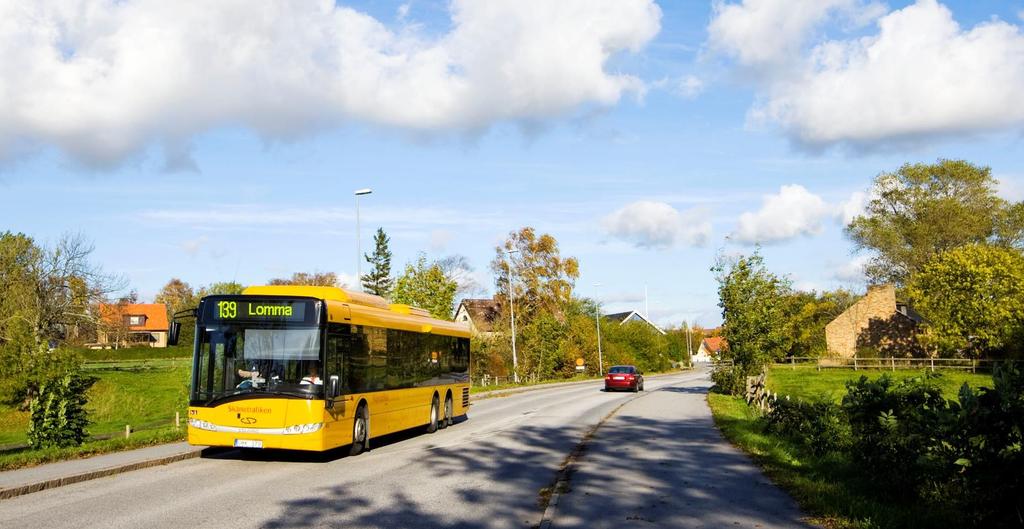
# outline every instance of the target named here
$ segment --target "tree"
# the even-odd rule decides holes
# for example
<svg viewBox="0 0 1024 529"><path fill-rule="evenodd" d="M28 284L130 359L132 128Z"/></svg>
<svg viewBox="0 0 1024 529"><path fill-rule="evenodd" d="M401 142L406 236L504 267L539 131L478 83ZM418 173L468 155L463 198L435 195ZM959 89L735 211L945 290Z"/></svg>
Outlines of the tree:
<svg viewBox="0 0 1024 529"><path fill-rule="evenodd" d="M752 256L742 256L730 263L721 258L712 269L719 284L719 305L722 309L723 320L722 333L728 345L722 354L725 358L733 361L734 367L726 390L733 392L740 390L741 378L758 372L770 361L784 356L789 339L786 334L785 307L785 297L790 291L789 282L774 275L766 270L763 259L757 250Z"/></svg>
<svg viewBox="0 0 1024 529"><path fill-rule="evenodd" d="M391 276L391 262L392 254L389 248L389 238L382 228L378 228L374 237L375 249L372 255L368 254L363 255L366 261L372 265L371 271L360 278L364 291L386 298L389 297L394 286L394 280Z"/></svg>
<svg viewBox="0 0 1024 529"><path fill-rule="evenodd" d="M848 291L840 289L833 291L826 291L819 294L815 292L792 292L785 296L783 306L785 317L785 334L789 340L786 355L796 357L820 357L828 354L825 336L825 326L853 304L859 297Z"/></svg>
<svg viewBox="0 0 1024 529"><path fill-rule="evenodd" d="M154 299L156 303L166 303L169 321L176 312L197 307L200 298L189 284L178 278L172 278L163 286ZM178 344L192 344L194 337L194 328L192 324L186 323L181 326Z"/></svg>
<svg viewBox="0 0 1024 529"><path fill-rule="evenodd" d="M509 273L514 274L514 292L516 316L525 322L536 315L547 313L562 319L565 307L571 299L575 280L579 275L579 264L575 257L563 258L560 254L557 240L549 234L537 235L533 228L525 227L511 233L503 244L495 248L495 256L490 266L495 275L496 297L503 298L502 307L509 306Z"/></svg>
<svg viewBox="0 0 1024 529"><path fill-rule="evenodd" d="M409 263L402 274L398 277L393 292L392 299L393 303L406 304L426 309L435 317L441 319L451 319L457 284L445 276L437 262L428 264L425 255L421 253L418 258L416 264Z"/></svg>
<svg viewBox="0 0 1024 529"><path fill-rule="evenodd" d="M908 294L916 309L927 321L927 333L921 337L948 355L964 353L974 358L991 355L1020 353L1024 342L1024 256L1017 250L978 244L948 250L936 256L912 277L908 287Z"/></svg>
<svg viewBox="0 0 1024 529"><path fill-rule="evenodd" d="M440 266L446 277L454 281L458 284L456 295L457 298L464 298L483 293L484 289L482 287L473 276L474 269L465 256L454 254L439 259L436 263Z"/></svg>
<svg viewBox="0 0 1024 529"><path fill-rule="evenodd" d="M268 285L285 285L308 286L324 286L335 287L339 286L337 275L333 272L314 272L310 273L302 272L292 273L291 278L273 278L268 281Z"/></svg>
<svg viewBox="0 0 1024 529"><path fill-rule="evenodd" d="M1020 245L1024 231L1024 207L1020 203L1013 205L996 196L996 180L992 177L990 168L977 166L965 161L940 159L936 164L905 164L894 172L883 172L875 178L869 202L863 215L855 217L845 230L858 249L876 252L866 268L867 277L874 282L901 285L936 254L962 245L987 242L1003 246Z"/></svg>
<svg viewBox="0 0 1024 529"><path fill-rule="evenodd" d="M244 285L234 281L229 282L217 282L213 283L208 286L201 288L196 297L200 298L211 295L237 295L241 294L245 288Z"/></svg>

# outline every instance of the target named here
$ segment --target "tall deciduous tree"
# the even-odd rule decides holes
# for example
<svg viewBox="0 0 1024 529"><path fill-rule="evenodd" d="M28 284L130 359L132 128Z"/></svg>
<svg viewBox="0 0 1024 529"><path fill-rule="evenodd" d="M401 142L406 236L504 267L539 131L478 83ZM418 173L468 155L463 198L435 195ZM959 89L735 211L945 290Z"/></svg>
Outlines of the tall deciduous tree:
<svg viewBox="0 0 1024 529"><path fill-rule="evenodd" d="M163 286L154 299L156 303L166 303L169 320L176 312L197 307L200 298L189 284L178 278L172 278ZM192 344L194 336L194 321L185 321L182 325L178 344Z"/></svg>
<svg viewBox="0 0 1024 529"><path fill-rule="evenodd" d="M398 277L393 292L392 299L394 303L406 304L425 309L435 317L442 319L451 319L454 299L457 288L457 284L446 276L440 266L436 262L428 264L425 254L420 254L415 265L411 263L407 264L403 273Z"/></svg>
<svg viewBox="0 0 1024 529"><path fill-rule="evenodd" d="M916 309L927 321L928 332L922 338L933 343L944 353L950 355L965 353L973 357L1018 353L1024 348L1024 256L1017 250L978 244L961 247L939 254L912 277L907 291Z"/></svg>
<svg viewBox="0 0 1024 529"><path fill-rule="evenodd" d="M785 309L785 297L790 291L789 282L767 271L760 253L756 252L750 256L742 256L730 263L721 259L712 269L719 284L718 290L723 319L722 333L728 344L723 356L733 361L739 373L743 375L753 374L769 361L784 356L789 340L786 332Z"/></svg>
<svg viewBox="0 0 1024 529"><path fill-rule="evenodd" d="M524 322L541 313L551 314L559 319L563 317L564 307L570 302L575 281L579 275L579 264L575 257L561 257L557 240L549 234L538 235L532 227L525 227L511 233L503 244L495 249L495 256L491 263L491 268L494 273L497 296L503 300L503 306L508 307L510 272L514 278L514 294L517 319L522 318Z"/></svg>
<svg viewBox="0 0 1024 529"><path fill-rule="evenodd" d="M1024 208L1021 204L1011 205L996 195L996 180L992 177L990 168L977 166L963 160L940 160L934 164L905 164L895 171L882 173L876 177L865 212L847 226L847 234L859 248L876 252L866 267L867 278L875 282L889 282L903 286L910 276L938 253L967 244L987 242L1004 246L1020 245L1024 231Z"/></svg>
<svg viewBox="0 0 1024 529"><path fill-rule="evenodd" d="M369 273L365 274L360 278L364 291L387 298L394 287L394 280L391 275L391 264L392 254L389 248L389 238L382 228L378 228L374 237L375 247L373 254L365 254L364 259L373 266Z"/></svg>

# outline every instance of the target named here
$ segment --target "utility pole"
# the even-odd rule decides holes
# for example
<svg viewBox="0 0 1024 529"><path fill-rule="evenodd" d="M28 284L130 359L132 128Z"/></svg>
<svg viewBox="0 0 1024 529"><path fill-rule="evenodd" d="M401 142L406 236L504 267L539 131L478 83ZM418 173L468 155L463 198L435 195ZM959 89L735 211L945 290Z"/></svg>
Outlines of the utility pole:
<svg viewBox="0 0 1024 529"><path fill-rule="evenodd" d="M603 377L603 363L600 328L600 302L595 298L595 304L596 308L595 313L595 320L597 336L597 340L599 360L599 375ZM602 285L598 283L594 285L596 289Z"/></svg>
<svg viewBox="0 0 1024 529"><path fill-rule="evenodd" d="M514 291L513 270L512 272L513 263L510 256L514 253L518 253L518 250L510 250L505 252L508 256L508 271L509 293L510 306L511 326L511 338L513 369L513 379L515 383L519 383L519 378L516 345L516 332L514 306Z"/></svg>
<svg viewBox="0 0 1024 529"><path fill-rule="evenodd" d="M361 262L363 258L361 251L361 234L360 225L359 202L359 197L373 193L371 188L364 188L355 191L356 221L356 240L357 250L356 254L357 266L356 289L361 292L363 291L362 285Z"/></svg>

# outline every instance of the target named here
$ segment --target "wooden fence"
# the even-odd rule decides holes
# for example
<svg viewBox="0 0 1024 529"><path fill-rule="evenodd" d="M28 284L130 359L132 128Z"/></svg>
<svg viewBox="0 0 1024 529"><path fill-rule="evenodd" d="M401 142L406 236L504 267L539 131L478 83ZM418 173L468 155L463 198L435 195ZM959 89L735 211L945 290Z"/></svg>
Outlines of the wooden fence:
<svg viewBox="0 0 1024 529"><path fill-rule="evenodd" d="M934 371L939 370L956 370L969 371L973 373L982 372L991 372L994 366L999 363L1012 362L1021 362L1019 360L960 359L944 358L904 358L888 357L866 358L806 357L790 357L772 363L778 367L787 366L793 369L814 367L818 371L830 369L879 370L895 371L899 369L926 370ZM728 367L732 365L731 360L724 360L713 364L715 368L722 367Z"/></svg>

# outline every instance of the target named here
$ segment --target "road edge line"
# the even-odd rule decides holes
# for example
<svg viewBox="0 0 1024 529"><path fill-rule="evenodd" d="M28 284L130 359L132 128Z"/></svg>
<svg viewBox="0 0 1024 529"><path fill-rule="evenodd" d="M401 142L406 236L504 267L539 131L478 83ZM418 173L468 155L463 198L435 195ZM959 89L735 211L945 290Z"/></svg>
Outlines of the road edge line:
<svg viewBox="0 0 1024 529"><path fill-rule="evenodd" d="M64 477L56 478L0 490L0 501L28 494L100 478L156 466L165 465L201 456L202 450L193 450L191 451L129 464L121 465Z"/></svg>

